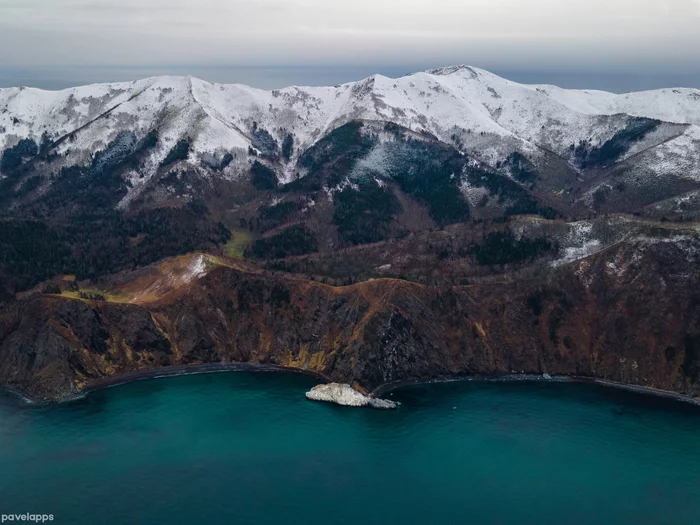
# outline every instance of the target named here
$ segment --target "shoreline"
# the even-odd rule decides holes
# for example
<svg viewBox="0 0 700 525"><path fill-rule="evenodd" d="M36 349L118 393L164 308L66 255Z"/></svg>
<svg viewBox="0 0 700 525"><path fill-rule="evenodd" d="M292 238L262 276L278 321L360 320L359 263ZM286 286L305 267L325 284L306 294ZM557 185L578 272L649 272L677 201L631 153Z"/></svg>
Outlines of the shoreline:
<svg viewBox="0 0 700 525"><path fill-rule="evenodd" d="M26 404L38 406L65 403L81 399L93 392L140 381L164 378L230 372L286 372L306 375L324 383L337 382L318 371L271 364L239 363L217 363L213 364L177 365L154 369L141 370L95 380L88 382L78 393L51 401L33 399L17 389L5 386L0 388L11 395L18 398ZM371 398L380 398L400 388L413 385L425 385L458 382L562 382L587 383L653 397L658 397L700 407L700 397L692 397L684 394L638 385L626 384L610 380L578 376L554 376L527 374L517 374L513 375L460 375L429 379L410 379L383 384L367 394Z"/></svg>
<svg viewBox="0 0 700 525"><path fill-rule="evenodd" d="M700 398L654 388L620 383L614 381L601 379L594 379L589 381L601 386L617 389L644 395L663 398L696 406L700 406ZM578 380L578 382L584 382L586 381Z"/></svg>
<svg viewBox="0 0 700 525"><path fill-rule="evenodd" d="M0 389L28 405L39 406L68 403L82 399L91 393L110 388L147 380L165 378L228 372L259 372L263 373L286 372L306 375L328 384L333 381L321 373L316 371L270 364L238 363L217 363L214 364L176 365L159 368L135 371L90 381L77 393L52 400L36 399L10 386L0 386Z"/></svg>
<svg viewBox="0 0 700 525"><path fill-rule="evenodd" d="M6 395L8 397L14 398L20 401L26 405L40 405L40 402L28 396L19 390L9 386L0 386L0 394Z"/></svg>
<svg viewBox="0 0 700 525"><path fill-rule="evenodd" d="M234 372L288 372L310 376L329 383L330 379L321 373L316 371L270 364L236 363L218 363L216 364L178 365L165 367L156 369L142 370L96 380L87 383L80 393L80 397L96 391L144 380L215 373Z"/></svg>
<svg viewBox="0 0 700 525"><path fill-rule="evenodd" d="M700 397L692 397L684 394L638 385L626 384L610 380L576 376L551 376L547 378L542 375L524 374L514 375L492 375L459 376L420 380L405 380L384 384L372 391L369 395L373 397L383 396L403 387L414 385L436 384L458 382L543 382L550 383L554 382L565 383L594 384L613 389L628 391L636 394L662 398L700 407Z"/></svg>

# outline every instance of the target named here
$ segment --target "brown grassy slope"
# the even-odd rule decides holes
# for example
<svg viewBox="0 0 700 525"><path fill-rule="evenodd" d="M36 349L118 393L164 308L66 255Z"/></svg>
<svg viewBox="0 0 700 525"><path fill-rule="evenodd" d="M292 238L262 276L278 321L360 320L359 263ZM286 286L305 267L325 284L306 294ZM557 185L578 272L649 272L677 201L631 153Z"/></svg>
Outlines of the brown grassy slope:
<svg viewBox="0 0 700 525"><path fill-rule="evenodd" d="M694 395L700 395L700 246L673 242L638 241L619 245L577 263L550 270L545 278L461 287L430 287L393 279L379 279L345 287L333 287L309 280L259 273L212 262L207 272L157 296L142 297L131 304L76 300L56 296L36 296L15 303L0 314L0 382L39 399L60 399L102 378L165 366L228 362L269 363L321 372L333 380L353 383L367 391L395 381L473 374L543 373L595 377ZM167 266L188 267L192 260L166 261L155 272L161 279ZM121 292L128 290L129 281L119 284ZM145 279L142 271L135 279Z"/></svg>

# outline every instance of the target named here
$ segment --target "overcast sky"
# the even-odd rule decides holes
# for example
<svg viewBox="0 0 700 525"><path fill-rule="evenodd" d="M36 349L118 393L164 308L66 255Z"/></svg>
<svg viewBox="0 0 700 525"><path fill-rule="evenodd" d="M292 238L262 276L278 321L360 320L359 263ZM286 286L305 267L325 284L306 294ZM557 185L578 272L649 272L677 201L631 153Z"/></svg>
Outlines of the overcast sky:
<svg viewBox="0 0 700 525"><path fill-rule="evenodd" d="M51 67L99 66L104 69L119 67L170 68L237 66L323 66L407 70L448 64L467 63L498 71L586 73L593 71L598 73L669 76L700 75L700 0L240 0L0 0L0 70L41 71Z"/></svg>

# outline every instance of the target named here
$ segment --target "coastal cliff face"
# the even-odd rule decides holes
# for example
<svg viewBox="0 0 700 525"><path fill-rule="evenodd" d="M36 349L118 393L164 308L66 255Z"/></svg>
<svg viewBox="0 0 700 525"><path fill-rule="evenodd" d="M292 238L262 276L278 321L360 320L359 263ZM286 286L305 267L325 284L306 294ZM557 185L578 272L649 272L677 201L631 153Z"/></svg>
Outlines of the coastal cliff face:
<svg viewBox="0 0 700 525"><path fill-rule="evenodd" d="M700 396L700 242L643 239L616 245L581 260L548 269L541 277L461 286L430 286L394 279L377 279L339 288L295 277L256 271L201 255L184 258L185 268L203 268L194 278L170 281L170 289L155 279L151 296L126 296L130 288L143 290L143 271L128 276L114 286L122 293L99 301L40 293L11 303L0 313L0 383L39 400L59 400L73 395L105 378L172 365L237 362L271 364L313 371L367 393L392 382L466 375L546 374L591 377L666 390L690 396Z"/></svg>

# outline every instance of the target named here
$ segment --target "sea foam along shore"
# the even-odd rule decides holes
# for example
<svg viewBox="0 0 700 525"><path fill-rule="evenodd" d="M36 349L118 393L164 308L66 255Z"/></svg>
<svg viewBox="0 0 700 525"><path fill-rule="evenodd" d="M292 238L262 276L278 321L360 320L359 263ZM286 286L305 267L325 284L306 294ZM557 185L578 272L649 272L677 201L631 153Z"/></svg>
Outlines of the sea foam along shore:
<svg viewBox="0 0 700 525"><path fill-rule="evenodd" d="M318 385L306 394L307 399L315 401L320 401L333 403L344 406L363 407L367 406L380 409L394 409L398 407L398 403L396 402L366 396L358 392L347 384L331 383Z"/></svg>

